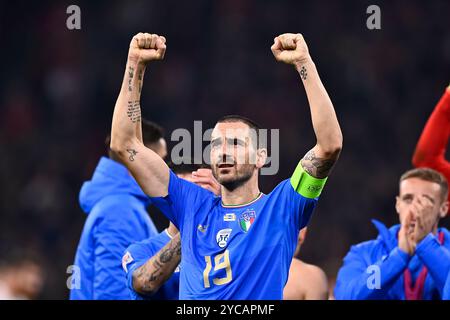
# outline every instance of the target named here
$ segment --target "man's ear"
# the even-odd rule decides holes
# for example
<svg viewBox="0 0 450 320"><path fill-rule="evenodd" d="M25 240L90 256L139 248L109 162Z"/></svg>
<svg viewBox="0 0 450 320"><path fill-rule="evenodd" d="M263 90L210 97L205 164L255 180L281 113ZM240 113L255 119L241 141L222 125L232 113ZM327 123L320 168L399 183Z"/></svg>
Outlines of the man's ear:
<svg viewBox="0 0 450 320"><path fill-rule="evenodd" d="M396 202L395 206L397 214L399 215L400 211L399 210L400 203L401 199L400 201L400 196L396 196Z"/></svg>
<svg viewBox="0 0 450 320"><path fill-rule="evenodd" d="M449 201L446 201L442 203L440 209L439 214L440 218L445 218L448 213L449 205Z"/></svg>
<svg viewBox="0 0 450 320"><path fill-rule="evenodd" d="M257 157L256 162L256 166L258 169L262 168L265 164L267 160L267 149L265 148L264 148L257 149L257 153L256 151Z"/></svg>

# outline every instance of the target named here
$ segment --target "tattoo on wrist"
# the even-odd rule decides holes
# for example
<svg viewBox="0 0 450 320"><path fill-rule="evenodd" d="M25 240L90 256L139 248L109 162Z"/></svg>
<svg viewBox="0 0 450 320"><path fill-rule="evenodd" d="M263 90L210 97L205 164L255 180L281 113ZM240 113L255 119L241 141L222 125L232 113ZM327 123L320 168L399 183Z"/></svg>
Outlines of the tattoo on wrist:
<svg viewBox="0 0 450 320"><path fill-rule="evenodd" d="M140 101L138 100L136 101L128 101L128 106L127 115L130 120L134 123L140 122L141 120L141 116Z"/></svg>
<svg viewBox="0 0 450 320"><path fill-rule="evenodd" d="M307 70L305 66L302 66L300 71L300 75L303 80L306 80L307 78Z"/></svg>
<svg viewBox="0 0 450 320"><path fill-rule="evenodd" d="M135 160L135 156L136 156L138 152L136 150L132 149L127 149L127 151L129 154L129 159L130 161L134 161Z"/></svg>
<svg viewBox="0 0 450 320"><path fill-rule="evenodd" d="M301 162L303 168L307 173L316 178L322 179L328 176L337 158L337 154L334 158L321 158L316 156L314 150L310 150L304 157Z"/></svg>

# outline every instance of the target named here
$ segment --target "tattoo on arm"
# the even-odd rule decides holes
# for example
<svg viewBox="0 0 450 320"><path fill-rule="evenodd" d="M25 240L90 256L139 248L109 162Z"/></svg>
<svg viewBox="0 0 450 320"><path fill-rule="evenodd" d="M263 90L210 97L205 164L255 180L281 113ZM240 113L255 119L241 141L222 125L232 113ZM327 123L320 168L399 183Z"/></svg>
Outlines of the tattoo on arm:
<svg viewBox="0 0 450 320"><path fill-rule="evenodd" d="M132 149L127 149L127 151L129 154L129 159L130 161L134 161L135 159L134 157L136 156L138 152L136 150Z"/></svg>
<svg viewBox="0 0 450 320"><path fill-rule="evenodd" d="M321 179L326 178L329 174L339 155L337 154L331 158L323 158L317 157L313 149L307 153L301 161L301 164L303 168L307 173L316 178Z"/></svg>
<svg viewBox="0 0 450 320"><path fill-rule="evenodd" d="M135 101L128 101L128 106L127 115L130 120L134 123L140 122L141 120L141 113L140 104L139 100Z"/></svg>
<svg viewBox="0 0 450 320"><path fill-rule="evenodd" d="M303 80L306 80L307 78L307 70L305 66L302 66L301 70L300 71L300 75Z"/></svg>
<svg viewBox="0 0 450 320"><path fill-rule="evenodd" d="M167 264L171 263L173 268L175 264L178 265L181 255L181 242L179 236L173 239L162 249L154 256L148 260L145 264L136 270L133 274L133 281L135 284L139 284L140 292L146 294L153 294L165 281L172 273L174 269L169 270ZM157 283L161 281L163 283Z"/></svg>
<svg viewBox="0 0 450 320"><path fill-rule="evenodd" d="M128 73L129 78L128 83L128 89L130 93L132 90L132 82L134 75L134 68L131 66L129 66Z"/></svg>
<svg viewBox="0 0 450 320"><path fill-rule="evenodd" d="M143 92L142 91L143 79L143 71L142 68L139 72L138 76L139 82L139 93Z"/></svg>

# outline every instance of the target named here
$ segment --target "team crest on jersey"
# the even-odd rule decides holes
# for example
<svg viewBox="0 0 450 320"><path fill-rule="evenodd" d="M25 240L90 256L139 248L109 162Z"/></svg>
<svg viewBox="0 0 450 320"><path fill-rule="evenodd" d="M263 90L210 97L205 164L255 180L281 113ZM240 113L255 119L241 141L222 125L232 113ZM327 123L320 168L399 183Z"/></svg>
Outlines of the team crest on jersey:
<svg viewBox="0 0 450 320"><path fill-rule="evenodd" d="M233 213L228 213L224 215L223 221L227 222L231 222L236 221L236 215Z"/></svg>
<svg viewBox="0 0 450 320"><path fill-rule="evenodd" d="M128 267L127 269L128 264L129 264L133 261L134 261L133 257L131 256L130 252L127 251L125 255L123 256L122 261L122 266L126 273L128 273Z"/></svg>
<svg viewBox="0 0 450 320"><path fill-rule="evenodd" d="M232 231L232 229L228 228L227 229L223 229L218 232L216 236L216 241L217 243L220 248L224 248L227 244L229 237Z"/></svg>
<svg viewBox="0 0 450 320"><path fill-rule="evenodd" d="M241 228L244 232L248 232L256 217L256 212L253 210L248 210L241 214L241 215L239 219L239 223Z"/></svg>

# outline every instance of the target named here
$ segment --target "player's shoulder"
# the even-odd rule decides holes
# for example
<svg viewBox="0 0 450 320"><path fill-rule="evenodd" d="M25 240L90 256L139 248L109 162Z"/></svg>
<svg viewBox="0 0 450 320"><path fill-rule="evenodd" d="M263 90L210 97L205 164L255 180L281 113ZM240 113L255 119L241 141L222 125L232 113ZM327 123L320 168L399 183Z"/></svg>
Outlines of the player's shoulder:
<svg viewBox="0 0 450 320"><path fill-rule="evenodd" d="M323 269L316 265L305 263L303 261L303 270L305 270L305 274L310 278L314 280L319 281L322 283L327 283L327 277L325 272Z"/></svg>
<svg viewBox="0 0 450 320"><path fill-rule="evenodd" d="M173 191L177 189L183 189L184 196L196 196L196 202L207 199L213 199L217 196L212 192L192 182L185 179L178 177L171 169L170 172L169 189Z"/></svg>
<svg viewBox="0 0 450 320"><path fill-rule="evenodd" d="M447 228L443 227L439 227L439 232L442 232L444 235L444 246L446 247L450 247L450 232Z"/></svg>
<svg viewBox="0 0 450 320"><path fill-rule="evenodd" d="M292 263L291 267L297 270L303 279L309 279L324 282L328 281L325 272L319 267L315 265L307 263L299 259L295 258L292 261Z"/></svg>
<svg viewBox="0 0 450 320"><path fill-rule="evenodd" d="M354 260L356 259L362 261L369 264L378 259L382 256L388 254L388 251L385 244L381 238L377 238L358 243L350 246L350 249L344 259L348 261Z"/></svg>
<svg viewBox="0 0 450 320"><path fill-rule="evenodd" d="M103 220L118 220L123 222L128 221L135 220L137 216L135 212L145 211L144 205L143 207L140 201L135 197L131 195L127 194L122 194L118 195L111 195L104 198L95 205L87 217L96 220L100 219Z"/></svg>
<svg viewBox="0 0 450 320"><path fill-rule="evenodd" d="M294 287L296 288L297 294L303 296L303 300L307 295L313 294L314 299L318 299L314 293L320 293L325 296L328 291L328 280L326 275L324 271L319 267L315 265L309 264L300 260L301 259L294 258L292 261L289 276L289 280L291 288Z"/></svg>
<svg viewBox="0 0 450 320"><path fill-rule="evenodd" d="M291 192L295 192L295 191L290 183L290 179L285 179L278 183L275 187L271 192L266 195L270 197L275 197L281 194L282 193Z"/></svg>

